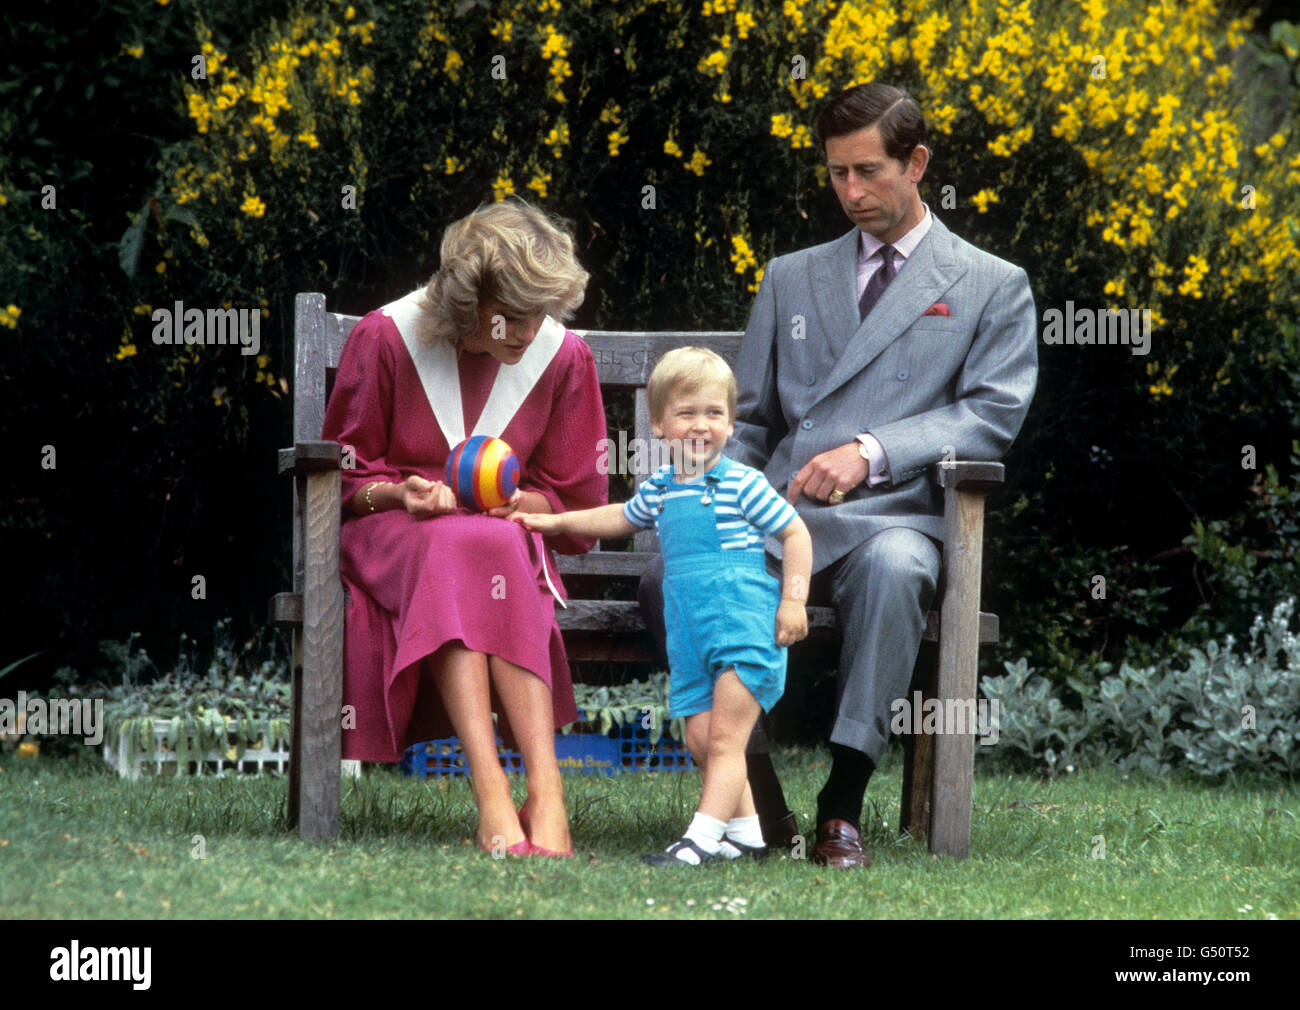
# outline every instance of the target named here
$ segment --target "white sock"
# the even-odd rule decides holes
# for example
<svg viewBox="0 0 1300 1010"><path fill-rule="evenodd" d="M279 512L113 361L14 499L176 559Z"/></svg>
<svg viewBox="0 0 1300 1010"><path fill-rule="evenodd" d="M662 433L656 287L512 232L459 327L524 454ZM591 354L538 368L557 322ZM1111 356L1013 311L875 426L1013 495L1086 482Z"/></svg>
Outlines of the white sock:
<svg viewBox="0 0 1300 1010"><path fill-rule="evenodd" d="M697 812L683 837L696 845L704 852L711 855L718 853L722 838L727 829L726 823L699 812ZM699 865L700 859L690 848L682 848L676 855L677 859L692 865Z"/></svg>
<svg viewBox="0 0 1300 1010"><path fill-rule="evenodd" d="M725 837L718 854L728 859L739 858L742 854L741 850L730 844L731 840L750 847L762 847L764 842L757 814L746 817L733 817L726 826Z"/></svg>

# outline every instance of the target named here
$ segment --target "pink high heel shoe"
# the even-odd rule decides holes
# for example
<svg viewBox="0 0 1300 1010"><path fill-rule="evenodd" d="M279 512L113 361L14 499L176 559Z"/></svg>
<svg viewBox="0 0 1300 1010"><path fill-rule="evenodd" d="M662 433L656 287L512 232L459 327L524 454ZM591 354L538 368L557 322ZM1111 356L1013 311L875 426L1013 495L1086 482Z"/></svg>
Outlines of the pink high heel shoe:
<svg viewBox="0 0 1300 1010"><path fill-rule="evenodd" d="M564 852L554 851L536 845L529 840L529 847L528 855L550 858L575 858L575 853L572 848ZM521 807L518 812L519 819L521 826L527 835L529 831L528 817L525 807Z"/></svg>
<svg viewBox="0 0 1300 1010"><path fill-rule="evenodd" d="M506 848L505 852L509 855L517 857L532 855L533 848L529 840L526 835L525 838ZM495 846L490 846L480 843L481 851L488 853L494 853Z"/></svg>

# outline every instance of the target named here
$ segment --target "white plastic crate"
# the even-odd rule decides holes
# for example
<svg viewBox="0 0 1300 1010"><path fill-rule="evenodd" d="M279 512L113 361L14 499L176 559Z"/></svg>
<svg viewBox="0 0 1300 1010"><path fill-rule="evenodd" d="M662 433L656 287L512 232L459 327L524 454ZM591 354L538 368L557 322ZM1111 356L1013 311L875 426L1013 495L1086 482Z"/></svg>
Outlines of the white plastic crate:
<svg viewBox="0 0 1300 1010"><path fill-rule="evenodd" d="M256 776L268 771L284 773L288 770L289 754L286 741L280 741L275 750L247 748L238 762L213 749L201 760L191 751L187 759L187 774L223 776L229 774L240 776ZM128 758L129 748L126 739L119 739L116 748L105 743L102 750L105 759L122 777L136 780L145 775L177 774L177 753L163 750L162 745L166 739L170 728L170 719L159 719L154 722L155 749L152 755L136 752L133 762ZM239 727L236 720L230 727L232 734Z"/></svg>

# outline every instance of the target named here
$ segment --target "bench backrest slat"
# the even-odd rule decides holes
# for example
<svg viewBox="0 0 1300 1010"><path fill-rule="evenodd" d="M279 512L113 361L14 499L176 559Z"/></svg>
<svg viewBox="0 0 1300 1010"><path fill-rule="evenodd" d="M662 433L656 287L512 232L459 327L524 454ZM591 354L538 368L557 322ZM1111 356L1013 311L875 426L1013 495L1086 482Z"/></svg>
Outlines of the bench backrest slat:
<svg viewBox="0 0 1300 1010"><path fill-rule="evenodd" d="M654 366L665 353L678 346L697 346L712 349L730 363L736 361L743 333L736 331L618 331L574 330L592 350L602 391L634 390L634 429L631 435L643 448L653 445L645 385ZM330 312L325 309L325 295L318 293L299 293L296 300L295 339L294 441L318 440L324 420L327 393L348 335L361 317ZM649 452L635 453L631 445L627 450L637 483L648 474ZM659 546L654 533L638 533L633 541L636 551L654 552ZM611 449L610 464L618 465L618 444Z"/></svg>

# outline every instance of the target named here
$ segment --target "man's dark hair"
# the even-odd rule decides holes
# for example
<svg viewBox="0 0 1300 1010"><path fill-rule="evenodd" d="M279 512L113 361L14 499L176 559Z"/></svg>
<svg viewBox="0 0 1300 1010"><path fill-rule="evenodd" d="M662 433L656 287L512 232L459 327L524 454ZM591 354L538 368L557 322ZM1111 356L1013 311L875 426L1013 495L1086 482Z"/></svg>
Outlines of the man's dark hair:
<svg viewBox="0 0 1300 1010"><path fill-rule="evenodd" d="M828 139L845 135L878 124L886 155L892 159L905 163L917 145L925 142L927 134L926 122L918 105L903 89L878 82L852 86L834 98L819 115L816 124L817 137L823 148Z"/></svg>

